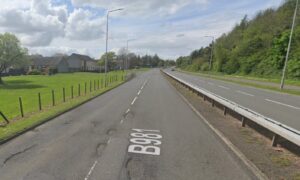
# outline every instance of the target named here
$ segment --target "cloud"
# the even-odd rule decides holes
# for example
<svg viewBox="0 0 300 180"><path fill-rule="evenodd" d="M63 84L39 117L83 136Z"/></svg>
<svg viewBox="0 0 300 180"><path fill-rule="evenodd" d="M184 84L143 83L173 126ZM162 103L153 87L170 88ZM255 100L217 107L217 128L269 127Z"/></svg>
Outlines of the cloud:
<svg viewBox="0 0 300 180"><path fill-rule="evenodd" d="M0 12L0 24L3 29L10 32L15 33L18 35L24 45L29 46L45 46L50 44L55 37L64 35L64 22L61 21L67 13L67 10L63 6L54 8L50 7L50 1L43 1L43 3L37 0L33 0L31 4L31 8L27 10L17 9L5 9Z"/></svg>
<svg viewBox="0 0 300 180"><path fill-rule="evenodd" d="M147 17L155 15L158 16L162 16L176 13L179 10L185 7L190 4L201 5L205 4L209 1L207 0L189 0L191 1L183 0L115 0L111 1L105 0L72 0L72 3L76 6L86 6L97 7L107 9L121 8L125 8L126 11L121 12L123 13L130 16L130 15L134 16L138 15L141 17Z"/></svg>
<svg viewBox="0 0 300 180"><path fill-rule="evenodd" d="M76 40L90 40L97 39L101 38L104 32L103 32L102 28L104 25L104 20L101 18L97 18L93 19L93 14L90 12L86 10L80 9L76 9L75 11L71 13L68 19L65 31L68 38Z"/></svg>

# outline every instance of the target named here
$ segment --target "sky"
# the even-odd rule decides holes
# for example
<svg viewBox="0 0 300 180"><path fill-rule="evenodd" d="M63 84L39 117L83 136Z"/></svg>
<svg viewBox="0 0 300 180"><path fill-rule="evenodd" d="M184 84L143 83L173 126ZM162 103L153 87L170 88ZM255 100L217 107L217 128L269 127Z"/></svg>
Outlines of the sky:
<svg viewBox="0 0 300 180"><path fill-rule="evenodd" d="M20 39L22 46L28 48L30 54L41 54L45 56L49 56L59 53L67 54L76 53L88 55L94 58L99 58L105 51L106 23L106 15L108 10L119 8L123 8L123 10L114 12L109 14L109 43L108 50L117 52L122 48L126 47L127 41L129 39L129 51L140 55L151 54L156 54L165 59L175 59L180 56L188 55L191 51L208 45L213 39L205 36L213 36L216 38L230 31L247 14L249 18L253 18L259 11L269 8L276 8L283 3L283 0L1 0L0 13L0 33L8 32L13 33Z"/></svg>

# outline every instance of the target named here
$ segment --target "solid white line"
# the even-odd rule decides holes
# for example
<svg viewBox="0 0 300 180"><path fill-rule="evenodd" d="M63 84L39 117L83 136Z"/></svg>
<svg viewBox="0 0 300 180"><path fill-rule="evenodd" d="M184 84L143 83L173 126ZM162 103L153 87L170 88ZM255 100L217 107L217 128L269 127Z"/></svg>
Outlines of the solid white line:
<svg viewBox="0 0 300 180"><path fill-rule="evenodd" d="M229 90L230 88L224 86L220 86L220 84L218 87Z"/></svg>
<svg viewBox="0 0 300 180"><path fill-rule="evenodd" d="M239 91L235 91L241 94L253 97L254 95L241 91L237 90Z"/></svg>
<svg viewBox="0 0 300 180"><path fill-rule="evenodd" d="M131 104L132 106L134 104L137 99L137 97L135 97Z"/></svg>
<svg viewBox="0 0 300 180"><path fill-rule="evenodd" d="M300 107L298 107L287 104L272 100L268 99L265 99L266 101L273 102L273 103L281 105L292 108L299 110L300 110Z"/></svg>
<svg viewBox="0 0 300 180"><path fill-rule="evenodd" d="M128 114L130 111L130 109L129 109L124 113Z"/></svg>
<svg viewBox="0 0 300 180"><path fill-rule="evenodd" d="M138 92L138 95L140 95L141 91L140 89Z"/></svg>
<svg viewBox="0 0 300 180"><path fill-rule="evenodd" d="M95 167L98 162L97 160L96 160L90 169L87 175L84 180L88 180L89 177L93 171Z"/></svg>

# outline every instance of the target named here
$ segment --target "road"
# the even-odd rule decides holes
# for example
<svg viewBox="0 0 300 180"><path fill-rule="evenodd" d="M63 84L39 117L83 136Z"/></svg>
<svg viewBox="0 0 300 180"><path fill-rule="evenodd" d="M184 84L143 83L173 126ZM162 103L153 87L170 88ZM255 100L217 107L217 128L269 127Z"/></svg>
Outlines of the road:
<svg viewBox="0 0 300 180"><path fill-rule="evenodd" d="M175 76L193 84L201 88L209 91L241 105L245 107L253 110L265 116L273 119L288 126L300 131L300 96L284 94L256 88L241 85L214 79L187 74L181 72L166 70L170 73Z"/></svg>
<svg viewBox="0 0 300 180"><path fill-rule="evenodd" d="M230 180L239 179L252 179L256 178L237 157L207 126L190 108L161 74L158 70L152 70L137 76L132 80L109 92L67 113L58 117L47 123L7 143L0 146L0 180L20 179L29 180L76 179L87 180L91 179L104 180L130 179L135 180L175 180L226 179Z"/></svg>

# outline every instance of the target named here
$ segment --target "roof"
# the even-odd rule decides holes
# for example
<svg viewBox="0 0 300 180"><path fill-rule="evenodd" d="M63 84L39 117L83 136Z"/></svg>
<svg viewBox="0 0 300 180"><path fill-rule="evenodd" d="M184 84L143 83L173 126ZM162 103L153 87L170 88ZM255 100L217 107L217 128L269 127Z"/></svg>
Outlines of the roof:
<svg viewBox="0 0 300 180"><path fill-rule="evenodd" d="M70 57L75 57L81 60L89 61L96 62L97 62L97 61L88 56L74 53L73 54L72 53Z"/></svg>
<svg viewBox="0 0 300 180"><path fill-rule="evenodd" d="M32 60L31 64L37 66L57 66L61 61L65 59L65 57L49 57L37 56L32 56L31 58Z"/></svg>

